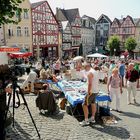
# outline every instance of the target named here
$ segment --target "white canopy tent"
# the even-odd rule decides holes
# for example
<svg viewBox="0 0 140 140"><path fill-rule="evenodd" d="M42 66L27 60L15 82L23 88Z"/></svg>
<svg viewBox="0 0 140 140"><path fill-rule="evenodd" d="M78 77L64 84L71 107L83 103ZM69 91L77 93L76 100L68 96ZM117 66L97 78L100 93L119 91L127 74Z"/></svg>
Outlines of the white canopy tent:
<svg viewBox="0 0 140 140"><path fill-rule="evenodd" d="M98 53L94 53L94 54L87 55L87 57L96 58L107 58L108 56Z"/></svg>
<svg viewBox="0 0 140 140"><path fill-rule="evenodd" d="M81 56L77 56L73 58L73 61L77 61L83 59L85 59Z"/></svg>

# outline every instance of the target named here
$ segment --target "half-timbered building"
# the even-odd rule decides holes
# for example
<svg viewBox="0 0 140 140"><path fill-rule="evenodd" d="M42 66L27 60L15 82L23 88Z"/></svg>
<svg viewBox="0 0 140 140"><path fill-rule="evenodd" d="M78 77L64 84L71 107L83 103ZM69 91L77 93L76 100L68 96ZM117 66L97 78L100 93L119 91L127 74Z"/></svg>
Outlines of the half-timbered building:
<svg viewBox="0 0 140 140"><path fill-rule="evenodd" d="M136 24L132 17L130 16L125 17L127 18L119 19L115 18L112 23L110 29L110 36L116 35L120 37L121 45L121 50L125 50L124 45L125 42L128 37L135 37L136 28Z"/></svg>
<svg viewBox="0 0 140 140"><path fill-rule="evenodd" d="M136 29L135 30L135 38L137 42L137 45L134 51L135 55L135 56L140 58L140 18L133 18L133 20L135 24Z"/></svg>
<svg viewBox="0 0 140 140"><path fill-rule="evenodd" d="M117 35L121 34L120 33L120 31L121 21L119 19L115 18L112 23L110 29L110 36Z"/></svg>
<svg viewBox="0 0 140 140"><path fill-rule="evenodd" d="M60 23L61 24L60 29L62 33L62 52L63 56L67 57L70 56L74 55L78 55L79 49L81 42L81 22L80 18L79 11L76 7L76 9L68 9L68 10L57 8L56 15L57 19Z"/></svg>
<svg viewBox="0 0 140 140"><path fill-rule="evenodd" d="M32 9L32 28L33 36L32 34L33 40L33 52L35 56L37 55L41 57L46 57L50 58L53 57L57 57L58 55L58 23L52 10L48 2L46 1L42 1L40 2L32 3L31 7Z"/></svg>
<svg viewBox="0 0 140 140"><path fill-rule="evenodd" d="M120 33L120 37L122 42L124 43L127 38L130 37L135 37L135 24L132 18L133 17L127 16L128 17L124 18L122 24L121 22Z"/></svg>

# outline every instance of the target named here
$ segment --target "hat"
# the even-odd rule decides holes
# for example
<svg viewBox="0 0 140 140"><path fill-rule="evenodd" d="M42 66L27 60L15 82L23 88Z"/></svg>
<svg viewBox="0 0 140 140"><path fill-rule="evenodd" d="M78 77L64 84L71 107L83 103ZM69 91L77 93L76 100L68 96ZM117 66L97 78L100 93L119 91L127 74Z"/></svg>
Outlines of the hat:
<svg viewBox="0 0 140 140"><path fill-rule="evenodd" d="M89 66L90 66L92 65L88 62L84 62L83 65L84 67Z"/></svg>

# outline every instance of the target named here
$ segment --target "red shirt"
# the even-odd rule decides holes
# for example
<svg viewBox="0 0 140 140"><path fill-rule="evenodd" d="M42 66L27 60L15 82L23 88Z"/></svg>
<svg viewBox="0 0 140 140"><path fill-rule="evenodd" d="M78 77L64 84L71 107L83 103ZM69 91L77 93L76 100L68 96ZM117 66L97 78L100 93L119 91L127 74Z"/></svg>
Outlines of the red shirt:
<svg viewBox="0 0 140 140"><path fill-rule="evenodd" d="M125 77L128 81L132 82L136 82L139 78L139 75L137 71L135 70L131 70L133 71L127 71Z"/></svg>

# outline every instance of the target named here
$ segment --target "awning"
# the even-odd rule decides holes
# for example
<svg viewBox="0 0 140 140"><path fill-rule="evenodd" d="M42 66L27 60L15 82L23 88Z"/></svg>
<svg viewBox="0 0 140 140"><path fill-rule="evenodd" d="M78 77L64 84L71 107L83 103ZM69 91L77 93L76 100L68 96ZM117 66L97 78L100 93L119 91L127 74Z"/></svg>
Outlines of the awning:
<svg viewBox="0 0 140 140"><path fill-rule="evenodd" d="M19 52L15 53L9 53L9 56L12 58L21 58L28 57L32 56L32 53L30 52L23 53Z"/></svg>

